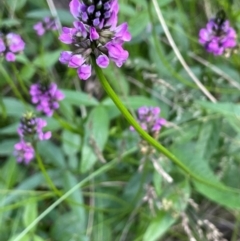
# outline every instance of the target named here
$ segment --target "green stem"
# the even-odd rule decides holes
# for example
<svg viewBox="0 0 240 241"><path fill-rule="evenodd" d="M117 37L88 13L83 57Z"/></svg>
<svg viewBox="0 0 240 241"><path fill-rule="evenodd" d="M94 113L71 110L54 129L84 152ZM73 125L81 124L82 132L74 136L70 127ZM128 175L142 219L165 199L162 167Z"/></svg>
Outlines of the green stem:
<svg viewBox="0 0 240 241"><path fill-rule="evenodd" d="M20 99L21 99L22 102L25 103L25 101L21 94L18 90L18 89L13 81L4 68L0 63L0 73L2 73L2 74L6 80L8 84L9 84L13 91L16 96Z"/></svg>
<svg viewBox="0 0 240 241"><path fill-rule="evenodd" d="M58 190L52 181L47 172L40 156L37 152L36 155L36 157L39 167L43 174L49 186L54 192L56 195L61 197L62 195L61 191Z"/></svg>
<svg viewBox="0 0 240 241"><path fill-rule="evenodd" d="M217 185L207 180L206 180L191 172L192 171L174 155L167 149L160 144L157 140L152 137L146 132L144 131L138 123L131 115L109 84L102 72L101 68L99 68L96 64L94 60L93 62L93 66L94 64L95 71L102 85L106 92L127 120L142 137L145 140L163 154L171 160L187 174L196 181L197 181L208 186L210 186L216 188L216 189L226 191L230 191L235 193L240 194L239 190L221 185Z"/></svg>
<svg viewBox="0 0 240 241"><path fill-rule="evenodd" d="M19 72L14 64L13 66L12 64L12 68L19 83L24 93L28 96L29 96L29 94L28 90L25 85L22 79L19 74Z"/></svg>

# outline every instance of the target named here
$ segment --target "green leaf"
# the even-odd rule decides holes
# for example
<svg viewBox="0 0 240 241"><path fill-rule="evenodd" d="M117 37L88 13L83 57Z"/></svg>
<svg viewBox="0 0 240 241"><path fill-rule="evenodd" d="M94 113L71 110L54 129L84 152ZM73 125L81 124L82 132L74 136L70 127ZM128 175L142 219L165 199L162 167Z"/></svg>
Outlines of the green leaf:
<svg viewBox="0 0 240 241"><path fill-rule="evenodd" d="M60 90L64 93L65 97L64 101L69 103L71 104L79 107L80 105L89 106L94 106L98 105L98 101L93 97L83 92L78 92L70 90Z"/></svg>
<svg viewBox="0 0 240 241"><path fill-rule="evenodd" d="M25 106L23 103L16 99L11 97L7 97L3 98L3 103L5 107L6 111L9 116L21 117L25 112L26 110L30 111L33 110L33 107L29 105L25 104ZM2 108L0 108L0 112L2 115L3 111Z"/></svg>
<svg viewBox="0 0 240 241"><path fill-rule="evenodd" d="M87 121L85 125L85 132L84 143L81 158L81 170L83 173L89 170L94 164L97 160L96 152L102 151L106 143L108 138L109 128L109 118L106 110L103 106L99 105L99 106L95 107L90 113ZM94 142L94 146L90 146L88 142L92 141ZM98 148L95 151L94 148Z"/></svg>
<svg viewBox="0 0 240 241"><path fill-rule="evenodd" d="M210 158L213 153L216 149L219 140L220 128L220 121L217 120L215 121L204 122L201 129L197 143L196 150L197 153L199 158L206 159L206 160Z"/></svg>
<svg viewBox="0 0 240 241"><path fill-rule="evenodd" d="M17 139L8 139L4 141L1 141L0 144L0 156L2 155L6 156L4 155L12 155L14 150L14 145L18 142L20 141Z"/></svg>
<svg viewBox="0 0 240 241"><path fill-rule="evenodd" d="M24 226L26 227L33 222L36 218L38 213L37 210L37 202L31 201L26 203L24 208L23 219Z"/></svg>
<svg viewBox="0 0 240 241"><path fill-rule="evenodd" d="M229 116L234 116L238 118L240 118L240 105L231 103L213 103L205 101L197 101L198 104L204 108L211 111L216 113L216 112L222 115Z"/></svg>
<svg viewBox="0 0 240 241"><path fill-rule="evenodd" d="M76 153L80 151L81 140L80 136L67 130L64 130L62 133L63 149L66 155L71 156L75 155Z"/></svg>
<svg viewBox="0 0 240 241"><path fill-rule="evenodd" d="M193 181L198 191L205 196L211 200L226 207L236 209L240 209L240 190L230 188L221 183L210 168L207 162L198 156L198 154L196 151L196 147L193 143L189 143L181 146L181 144L173 146L171 149L174 154L190 169L192 173L204 180L206 180L209 184L205 183L195 180Z"/></svg>
<svg viewBox="0 0 240 241"><path fill-rule="evenodd" d="M38 67L46 68L50 68L58 61L61 51L62 50L58 50L54 51L50 52L51 51L45 52L43 53L36 58L34 59L33 64Z"/></svg>
<svg viewBox="0 0 240 241"><path fill-rule="evenodd" d="M8 0L7 3L12 10L13 11L17 10L15 11L21 10L21 8L23 8L27 1L28 0Z"/></svg>

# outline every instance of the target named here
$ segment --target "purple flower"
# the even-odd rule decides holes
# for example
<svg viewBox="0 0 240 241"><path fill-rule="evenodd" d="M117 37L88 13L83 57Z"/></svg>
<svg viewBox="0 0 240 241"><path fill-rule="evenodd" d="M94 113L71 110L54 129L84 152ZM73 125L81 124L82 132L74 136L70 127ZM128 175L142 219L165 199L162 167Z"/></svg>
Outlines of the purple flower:
<svg viewBox="0 0 240 241"><path fill-rule="evenodd" d="M24 50L25 46L25 43L20 36L20 35L13 33L7 33L6 35L0 32L0 54L4 56L5 56L6 61L10 62L14 62L16 58L16 54Z"/></svg>
<svg viewBox="0 0 240 241"><path fill-rule="evenodd" d="M91 75L91 65L83 64L80 68L79 67L77 72L80 79L87 80Z"/></svg>
<svg viewBox="0 0 240 241"><path fill-rule="evenodd" d="M33 84L30 88L30 94L32 99L32 103L36 105L36 109L41 112L48 116L52 116L55 110L59 108L59 101L60 101L65 98L64 97L63 93L60 91L55 83L48 84L42 85L44 84L36 83L38 84Z"/></svg>
<svg viewBox="0 0 240 241"><path fill-rule="evenodd" d="M15 54L14 54L11 52L7 52L5 57L8 62L14 62L16 58Z"/></svg>
<svg viewBox="0 0 240 241"><path fill-rule="evenodd" d="M68 64L72 56L72 52L70 51L64 51L60 54L59 61L63 64Z"/></svg>
<svg viewBox="0 0 240 241"><path fill-rule="evenodd" d="M21 39L20 35L14 33L10 33L6 35L6 39L7 39L8 46L11 52L15 52L14 53L22 51L24 49L25 45L24 41Z"/></svg>
<svg viewBox="0 0 240 241"><path fill-rule="evenodd" d="M138 121L141 127L151 135L153 136L157 136L162 126L163 126L166 124L166 120L162 118L159 117L160 112L160 108L158 107L147 107L143 106L138 109ZM131 125L130 130L132 131L135 129Z"/></svg>
<svg viewBox="0 0 240 241"><path fill-rule="evenodd" d="M0 53L4 52L6 49L5 43L4 42L2 38L0 36Z"/></svg>
<svg viewBox="0 0 240 241"><path fill-rule="evenodd" d="M77 71L80 78L84 80L91 76L91 61L93 56L98 66L105 69L109 64L109 60L112 60L120 68L126 61L129 55L127 51L123 49L122 45L126 41L131 41L131 36L129 32L127 22L117 26L119 6L117 0L72 0L70 3L70 11L76 20L73 24L74 28L63 28L62 33L59 38L60 41L66 44L71 44L76 49L71 54L65 51L62 53L59 59L61 63L66 64L71 68L77 68Z"/></svg>
<svg viewBox="0 0 240 241"><path fill-rule="evenodd" d="M15 143L14 150L15 148L14 155L16 156L17 162L25 162L25 164L27 164L33 159L35 155L35 151L31 143L34 143L34 141L40 141L47 140L51 138L51 133L50 131L44 132L42 128L46 127L47 123L46 121L40 118L36 118L31 112L27 112L29 113L24 114L22 118L19 126L17 130L18 133L20 138L20 142L16 144Z"/></svg>
<svg viewBox="0 0 240 241"><path fill-rule="evenodd" d="M14 155L16 156L17 162L21 163L22 162L26 163L24 164L29 164L29 162L33 159L35 155L35 151L31 144L32 143L28 143L23 140L19 141L21 142L15 144L14 147Z"/></svg>
<svg viewBox="0 0 240 241"><path fill-rule="evenodd" d="M237 44L236 40L237 36L235 31L231 26L230 28L230 24L228 20L222 19L218 16L220 14L217 14L216 18L210 20L207 24L205 28L200 29L199 34L199 40L200 44L202 44L208 52L212 53L215 55L223 55L226 49L234 48Z"/></svg>
<svg viewBox="0 0 240 241"><path fill-rule="evenodd" d="M46 17L41 21L36 23L33 27L34 30L36 31L37 35L41 36L46 32L50 30L50 31L52 30L56 30L57 28L57 27L56 23L54 19L50 17Z"/></svg>
<svg viewBox="0 0 240 241"><path fill-rule="evenodd" d="M40 118L36 118L31 112L27 112L21 119L21 120L20 124L18 128L18 133L21 139L27 138L31 140L29 141L33 141L36 136L37 140L46 140L50 138L51 136L51 132L49 131L44 133L42 129L47 125L47 122L44 120Z"/></svg>

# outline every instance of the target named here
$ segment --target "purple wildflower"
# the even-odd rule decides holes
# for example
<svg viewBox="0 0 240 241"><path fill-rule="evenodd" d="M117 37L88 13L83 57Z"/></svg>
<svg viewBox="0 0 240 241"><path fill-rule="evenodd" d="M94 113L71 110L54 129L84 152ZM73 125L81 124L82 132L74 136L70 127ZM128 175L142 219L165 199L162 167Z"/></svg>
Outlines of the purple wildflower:
<svg viewBox="0 0 240 241"><path fill-rule="evenodd" d="M47 125L47 122L44 120L40 118L36 118L31 112L26 114L21 118L21 122L18 129L18 133L21 139L28 138L30 138L32 141L35 136L39 141L46 140L47 140L51 138L51 132L49 131L44 133L42 129Z"/></svg>
<svg viewBox="0 0 240 241"><path fill-rule="evenodd" d="M217 18L212 19L207 23L206 27L201 29L199 33L199 40L200 44L202 44L208 52L212 53L215 55L222 55L228 49L234 48L237 44L236 40L237 36L236 31L231 27L229 21L225 20L225 14L221 11L217 14ZM221 14L224 14L223 19L220 15Z"/></svg>
<svg viewBox="0 0 240 241"><path fill-rule="evenodd" d="M156 136L159 132L162 126L163 126L166 124L166 120L162 118L159 117L160 112L160 108L158 107L147 107L143 106L138 109L138 121L140 125L142 128L143 129L151 135ZM131 125L130 130L134 131L134 126L133 128Z"/></svg>
<svg viewBox="0 0 240 241"><path fill-rule="evenodd" d="M64 27L60 36L59 40L64 43L73 45L76 50L72 52L68 51L63 51L59 59L61 63L66 64L71 68L77 68L77 72L80 79L87 80L91 75L91 56L94 56L97 65L102 68L107 68L111 59L119 68L127 60L129 53L121 47L125 41L131 41L131 36L129 32L127 22L117 26L119 6L117 0L72 0L70 3L70 11L77 20L73 22L73 28L68 28Z"/></svg>
<svg viewBox="0 0 240 241"><path fill-rule="evenodd" d="M59 100L60 102L64 98L64 94L60 91L55 83L52 83L48 85L45 85L39 83L31 85L30 90L30 94L32 99L32 103L36 105L36 109L41 112L48 116L52 116L55 110L59 108Z"/></svg>
<svg viewBox="0 0 240 241"><path fill-rule="evenodd" d="M9 33L5 35L2 33L0 33L0 55L3 55L8 62L14 62L16 58L16 54L21 52L23 51L25 47L25 43L20 36L20 35L13 33Z"/></svg>
<svg viewBox="0 0 240 241"><path fill-rule="evenodd" d="M33 27L34 30L36 31L37 35L41 36L45 34L44 33L50 30L57 30L57 26L56 23L54 19L50 17L46 17L41 21L36 23Z"/></svg>
<svg viewBox="0 0 240 241"><path fill-rule="evenodd" d="M34 158L35 154L34 148L32 147L31 143L27 143L23 140L20 141L20 142L14 145L14 155L16 156L17 162L21 163L22 162L26 163L24 164L29 164L30 161Z"/></svg>
<svg viewBox="0 0 240 241"><path fill-rule="evenodd" d="M51 138L51 131L43 132L43 128L47 125L46 121L40 118L36 118L31 112L27 112L21 119L21 121L17 131L20 137L20 142L16 144L15 143L14 149L15 149L13 154L16 156L17 162L23 162L27 164L33 159L35 155L35 151L34 148L31 143L34 143L34 141L39 140L37 141L47 140Z"/></svg>

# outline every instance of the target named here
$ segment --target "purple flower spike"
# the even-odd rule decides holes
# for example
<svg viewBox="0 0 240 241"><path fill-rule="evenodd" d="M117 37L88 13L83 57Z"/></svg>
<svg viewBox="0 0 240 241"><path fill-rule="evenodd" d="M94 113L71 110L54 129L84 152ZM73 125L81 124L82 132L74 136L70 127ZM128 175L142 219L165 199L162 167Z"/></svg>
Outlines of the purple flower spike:
<svg viewBox="0 0 240 241"><path fill-rule="evenodd" d="M166 120L162 118L159 117L160 112L160 108L158 107L147 107L143 106L138 109L138 121L142 128L146 131L151 135L153 136L157 136L158 135L161 128L163 126L166 124ZM131 126L130 129L131 131L135 129Z"/></svg>
<svg viewBox="0 0 240 241"><path fill-rule="evenodd" d="M6 61L11 62L15 62L16 58L16 54L17 54L25 49L25 43L22 39L20 35L13 33L7 33L5 36L4 34L0 32L0 54L4 56L5 56Z"/></svg>
<svg viewBox="0 0 240 241"><path fill-rule="evenodd" d="M32 143L27 143L23 140L22 139L19 143L15 144L14 149L14 155L16 156L17 162L21 163L22 162L26 163L24 164L29 164L31 160L35 157L35 153L34 149L31 144Z"/></svg>
<svg viewBox="0 0 240 241"><path fill-rule="evenodd" d="M24 42L18 34L10 33L6 36L7 41L10 51L16 53L14 52L19 52L23 50L25 46L25 43Z"/></svg>
<svg viewBox="0 0 240 241"><path fill-rule="evenodd" d="M65 51L61 55L59 59L61 63L66 64L71 68L77 68L79 78L85 80L91 76L91 62L94 58L99 67L106 68L109 64L109 60L112 60L120 68L126 61L129 55L127 51L123 49L122 45L126 41L131 41L131 36L129 32L127 22L117 26L119 6L118 0L71 0L70 5L70 11L76 20L73 24L74 28L63 28L62 34L60 35L59 40L66 44L71 44L76 49L72 52L72 56Z"/></svg>
<svg viewBox="0 0 240 241"><path fill-rule="evenodd" d="M225 53L225 50L233 48L237 45L236 39L237 37L236 32L230 25L229 21L221 18L219 17L222 12L218 13L216 18L212 19L207 23L206 27L201 29L199 32L199 43L203 45L207 51L214 54L215 55L221 55Z"/></svg>
<svg viewBox="0 0 240 241"><path fill-rule="evenodd" d="M50 30L50 31L57 30L57 26L55 20L53 18L49 17L45 17L42 21L36 23L33 27L33 28L36 32L38 36L40 36L44 35L44 33Z"/></svg>
<svg viewBox="0 0 240 241"><path fill-rule="evenodd" d="M63 100L64 96L62 92L60 91L55 83L52 83L48 85L37 84L33 84L30 89L30 94L32 99L32 103L35 105L37 110L43 113L47 116L52 116L55 110L59 108L59 101Z"/></svg>
<svg viewBox="0 0 240 241"><path fill-rule="evenodd" d="M33 26L34 31L35 30L37 34L37 35L42 36L45 32L45 30L42 23L43 22L39 22L37 23Z"/></svg>

